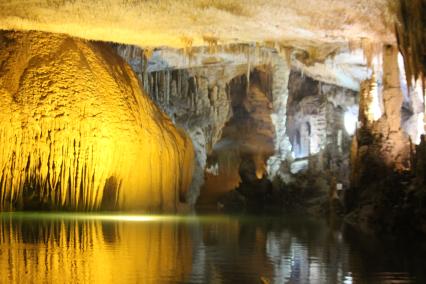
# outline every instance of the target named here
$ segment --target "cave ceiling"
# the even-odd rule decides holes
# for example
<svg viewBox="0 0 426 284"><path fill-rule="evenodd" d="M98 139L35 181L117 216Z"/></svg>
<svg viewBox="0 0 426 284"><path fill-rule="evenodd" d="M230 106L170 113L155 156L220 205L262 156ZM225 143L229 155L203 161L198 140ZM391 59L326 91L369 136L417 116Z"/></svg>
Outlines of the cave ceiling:
<svg viewBox="0 0 426 284"><path fill-rule="evenodd" d="M83 0L20 1L16 0L0 0L0 29L27 30L38 30L59 33L64 33L81 38L135 45L146 48L162 47L191 49L198 46L212 46L236 43L248 43L293 51L293 65L315 78L354 89L358 87L359 81L368 75L363 68L366 64L365 58L358 53L348 56L343 55L358 49L371 50L371 46L384 43L396 44L393 28L393 15L389 0L252 0L248 1L230 0L102 0L87 1ZM336 55L340 56L337 61L326 62ZM330 72L330 66L337 65L336 70Z"/></svg>

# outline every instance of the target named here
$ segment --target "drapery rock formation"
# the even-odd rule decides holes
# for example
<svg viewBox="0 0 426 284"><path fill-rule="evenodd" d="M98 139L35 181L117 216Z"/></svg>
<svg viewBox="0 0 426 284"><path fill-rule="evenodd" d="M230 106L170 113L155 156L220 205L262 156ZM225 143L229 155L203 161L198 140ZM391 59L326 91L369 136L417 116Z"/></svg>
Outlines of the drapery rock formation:
<svg viewBox="0 0 426 284"><path fill-rule="evenodd" d="M66 209L81 210L110 209L135 209L145 211L177 211L191 182L193 155L193 148L190 139L181 131L175 128L172 123L151 101L142 91L137 80L130 67L106 44L89 42L62 35L37 32L2 32L0 38L0 169L1 209Z"/></svg>

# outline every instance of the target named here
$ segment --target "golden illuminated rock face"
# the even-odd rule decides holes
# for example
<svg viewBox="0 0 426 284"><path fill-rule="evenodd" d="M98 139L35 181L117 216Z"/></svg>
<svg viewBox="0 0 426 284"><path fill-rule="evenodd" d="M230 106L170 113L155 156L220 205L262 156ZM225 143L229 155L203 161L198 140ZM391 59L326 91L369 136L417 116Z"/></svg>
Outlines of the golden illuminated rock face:
<svg viewBox="0 0 426 284"><path fill-rule="evenodd" d="M129 66L105 45L60 35L37 32L26 33L5 32L0 35L0 167L1 209L26 208L33 206L44 208L62 208L84 210L108 209L167 210L175 211L191 181L193 154L192 144L185 134L174 127L169 119L142 92L137 80Z"/></svg>

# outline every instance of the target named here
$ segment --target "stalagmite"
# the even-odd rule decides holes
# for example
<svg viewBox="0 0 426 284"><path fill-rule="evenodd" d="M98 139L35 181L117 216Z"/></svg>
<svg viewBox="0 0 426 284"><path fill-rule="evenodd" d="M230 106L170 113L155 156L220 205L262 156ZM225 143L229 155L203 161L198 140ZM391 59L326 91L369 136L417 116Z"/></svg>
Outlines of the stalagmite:
<svg viewBox="0 0 426 284"><path fill-rule="evenodd" d="M267 168L268 174L271 179L282 174L281 173L280 169L283 162L287 160L291 152L291 145L286 130L288 88L288 81L290 73L290 66L287 65L285 53L277 54L279 53L272 53L273 60L271 61L273 78L272 81L272 90L273 112L271 118L275 128L275 154L268 159L267 164ZM280 176L285 180L286 176Z"/></svg>
<svg viewBox="0 0 426 284"><path fill-rule="evenodd" d="M129 66L106 45L59 35L36 32L3 32L0 51L0 165L1 209L52 208L61 208L82 210L111 209L134 209L148 211L177 210L191 181L193 156L193 148L189 138L173 126L171 121L159 110L141 90L136 77Z"/></svg>
<svg viewBox="0 0 426 284"><path fill-rule="evenodd" d="M402 130L401 125L401 109L403 98L401 89L397 59L398 52L395 46L385 46L383 50L383 84L382 88L383 108L383 114L379 119L375 120L374 109L372 106L378 86L375 77L365 82L361 91L360 102L360 117L361 127L357 132L352 151L352 178L354 186L374 181L377 175L384 174L395 171L402 171L410 168L410 163L409 158L410 149L408 137Z"/></svg>

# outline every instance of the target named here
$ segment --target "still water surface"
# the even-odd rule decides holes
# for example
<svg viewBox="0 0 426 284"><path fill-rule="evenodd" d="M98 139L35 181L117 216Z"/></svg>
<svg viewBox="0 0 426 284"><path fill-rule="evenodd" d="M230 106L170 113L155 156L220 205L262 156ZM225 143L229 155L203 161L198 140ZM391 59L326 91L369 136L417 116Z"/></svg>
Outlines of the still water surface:
<svg viewBox="0 0 426 284"><path fill-rule="evenodd" d="M319 220L302 217L192 216L182 217L176 216L100 215L32 213L2 213L0 217L0 283L426 283L426 260L423 246L414 242L399 242L380 240Z"/></svg>

